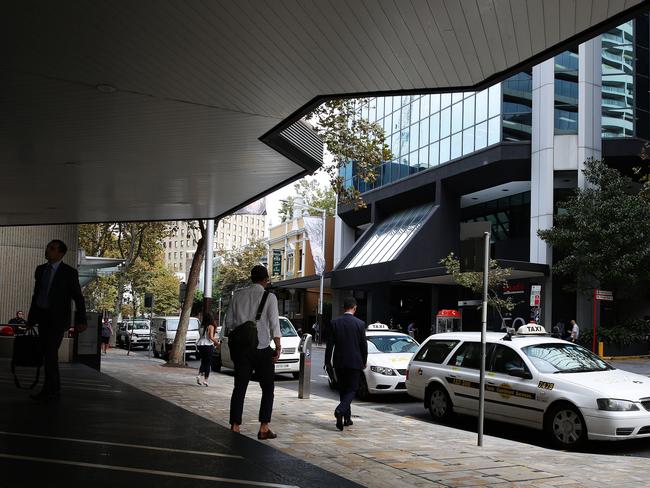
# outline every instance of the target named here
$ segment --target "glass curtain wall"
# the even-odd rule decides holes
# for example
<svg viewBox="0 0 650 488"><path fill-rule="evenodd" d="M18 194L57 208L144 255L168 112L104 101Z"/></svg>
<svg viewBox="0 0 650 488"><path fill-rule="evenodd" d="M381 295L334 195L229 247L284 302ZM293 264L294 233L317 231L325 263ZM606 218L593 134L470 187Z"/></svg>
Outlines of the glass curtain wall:
<svg viewBox="0 0 650 488"><path fill-rule="evenodd" d="M555 57L555 94L554 127L556 135L577 134L578 130L578 48L561 53Z"/></svg>
<svg viewBox="0 0 650 488"><path fill-rule="evenodd" d="M524 141L531 140L532 126L532 74L531 70L527 70L509 78L502 83L503 97L503 141Z"/></svg>
<svg viewBox="0 0 650 488"><path fill-rule="evenodd" d="M634 135L634 97L635 93L634 78L634 21L630 21L602 34L602 138L611 138L630 137Z"/></svg>

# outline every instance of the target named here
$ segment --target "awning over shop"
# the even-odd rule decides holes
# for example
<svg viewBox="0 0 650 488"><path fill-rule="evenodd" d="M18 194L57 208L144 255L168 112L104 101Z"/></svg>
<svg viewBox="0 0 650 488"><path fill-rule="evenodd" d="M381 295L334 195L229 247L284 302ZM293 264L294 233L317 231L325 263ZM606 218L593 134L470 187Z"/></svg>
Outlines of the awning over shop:
<svg viewBox="0 0 650 488"><path fill-rule="evenodd" d="M125 260L116 258L92 257L87 256L81 251L79 257L78 269L80 285L84 287L95 279L101 276L108 276L120 270L120 266L124 264Z"/></svg>
<svg viewBox="0 0 650 488"><path fill-rule="evenodd" d="M443 285L456 285L456 283L451 275L449 275L444 267L430 268L405 272L398 272L395 277L397 281ZM500 267L512 269L512 273L507 280L515 280L531 278L541 278L548 275L550 271L549 266L544 264L505 260L497 260Z"/></svg>

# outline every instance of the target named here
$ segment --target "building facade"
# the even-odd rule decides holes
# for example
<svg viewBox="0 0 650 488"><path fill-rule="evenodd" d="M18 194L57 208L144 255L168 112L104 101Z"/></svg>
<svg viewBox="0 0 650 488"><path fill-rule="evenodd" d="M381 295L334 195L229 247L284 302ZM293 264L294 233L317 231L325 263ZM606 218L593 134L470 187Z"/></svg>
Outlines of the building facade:
<svg viewBox="0 0 650 488"><path fill-rule="evenodd" d="M289 318L295 326L304 332L308 332L316 321L320 296L320 276L316 272L308 234L302 217L297 217L270 228L268 242L268 265L272 284L276 290L280 314ZM332 268L334 237L334 217L328 217L326 222L325 245L325 265L323 307L323 314L326 321L331 318L330 280L328 275Z"/></svg>
<svg viewBox="0 0 650 488"><path fill-rule="evenodd" d="M215 231L213 258L217 259L217 250L222 249L230 250L245 246L252 240L264 240L266 236L266 215L232 215L219 221ZM174 234L164 239L163 243L165 264L170 271L174 272L180 281L187 281L192 260L197 249L197 242L200 237L198 229L194 231L186 221L176 221L171 223L175 228Z"/></svg>
<svg viewBox="0 0 650 488"><path fill-rule="evenodd" d="M353 162L340 172L347 185L360 189L368 207L361 211L339 206L336 226L335 267L332 276L335 309L344 293L354 294L360 303L359 313L366 320L388 322L405 327L411 321L419 322L419 328L427 331L439 309L459 307L459 302L472 297L454 285L439 261L451 252L459 253L461 223L482 221L491 223L491 255L513 270L510 292L518 305L509 320L528 322L534 312L547 324L578 318L579 323L591 323L591 306L588 300L562 292L561 283L551 278L552 249L536 235L538 230L552 227L558 202L574 188L584 185L582 171L585 159L604 157L609 163L625 170L638 163L642 145L649 138L648 55L648 18L646 14L480 92L410 95L365 99L358 102L358 115L381 124L395 159L382 163L377 181L371 186L357 179ZM476 330L480 325L480 316L474 307L462 309L465 330ZM542 286L542 310L533 311L528 304L532 285ZM490 327L499 330L504 322L500 316L490 317Z"/></svg>

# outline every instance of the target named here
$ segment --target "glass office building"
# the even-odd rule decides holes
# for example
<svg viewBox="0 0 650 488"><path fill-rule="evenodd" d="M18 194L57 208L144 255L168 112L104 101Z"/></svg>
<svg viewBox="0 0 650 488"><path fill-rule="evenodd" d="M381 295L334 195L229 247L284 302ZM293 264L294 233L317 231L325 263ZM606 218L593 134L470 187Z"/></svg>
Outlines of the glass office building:
<svg viewBox="0 0 650 488"><path fill-rule="evenodd" d="M528 70L511 77L501 83L480 92L472 92L368 98L357 101L359 116L378 123L383 129L394 159L381 164L377 181L369 185L355 177L353 163L342 169L341 174L347 187L353 186L363 192L384 186L419 172L453 161L501 142L530 140L532 127L532 72ZM648 137L648 38L647 15L640 19L623 24L602 35L602 138ZM556 135L569 135L578 133L578 48L561 53L555 57L555 102L554 127Z"/></svg>

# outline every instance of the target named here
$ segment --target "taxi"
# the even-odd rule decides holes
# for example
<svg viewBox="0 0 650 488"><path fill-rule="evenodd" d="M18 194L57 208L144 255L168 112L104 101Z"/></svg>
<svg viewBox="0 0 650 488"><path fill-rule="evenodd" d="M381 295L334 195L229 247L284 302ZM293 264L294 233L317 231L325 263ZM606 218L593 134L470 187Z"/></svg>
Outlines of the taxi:
<svg viewBox="0 0 650 488"><path fill-rule="evenodd" d="M589 440L622 440L634 438L650 437L650 378L616 369L598 356L581 346L549 336L541 325L528 324L507 333L486 333L485 417L501 421L543 430L555 445L562 448L575 448ZM481 345L479 332L456 332L431 335L420 347L409 364L406 385L409 394L423 401L434 420L447 420L454 413L478 415Z"/></svg>
<svg viewBox="0 0 650 488"><path fill-rule="evenodd" d="M387 394L406 393L405 377L408 364L419 345L412 337L406 334L392 330L388 325L377 322L366 327L366 336L368 348L367 366L362 375L358 396L362 400L368 400L371 394ZM336 381L334 369L330 367L327 370L331 387L336 387Z"/></svg>

